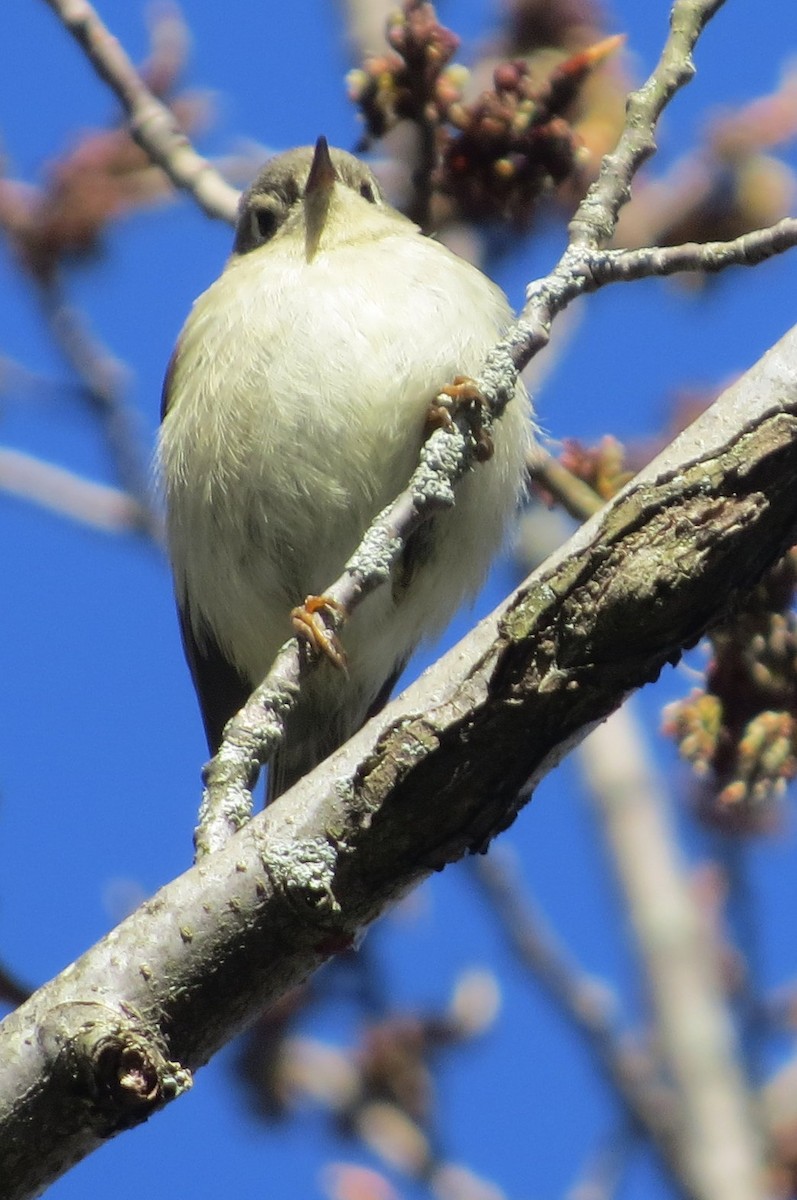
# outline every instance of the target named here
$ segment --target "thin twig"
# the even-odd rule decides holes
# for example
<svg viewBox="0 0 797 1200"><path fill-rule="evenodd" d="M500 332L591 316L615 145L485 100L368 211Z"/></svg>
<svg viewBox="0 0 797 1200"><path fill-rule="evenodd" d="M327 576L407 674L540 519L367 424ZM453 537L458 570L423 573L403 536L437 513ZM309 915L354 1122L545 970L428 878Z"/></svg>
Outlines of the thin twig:
<svg viewBox="0 0 797 1200"><path fill-rule="evenodd" d="M597 287L609 283L669 275L686 271L717 272L731 266L754 266L797 245L797 218L786 217L772 226L750 232L730 241L701 243L686 243L671 247L649 247L633 250L607 250L592 258L589 268Z"/></svg>
<svg viewBox="0 0 797 1200"><path fill-rule="evenodd" d="M285 718L295 704L303 675L316 664L300 652L298 640L293 638L284 644L266 678L227 725L221 748L204 770L205 787L195 839L198 856L216 850L251 817L252 791L261 768L282 740ZM422 446L420 462L404 492L376 518L340 577L323 592L335 604L329 621L338 628L363 600L387 580L411 533L434 512L454 504L454 486L475 459L474 439L456 423L467 421L455 414L452 429L436 429ZM511 391L494 410L497 417L512 395ZM451 401L442 393L437 400L443 407Z"/></svg>
<svg viewBox="0 0 797 1200"><path fill-rule="evenodd" d="M684 1174L680 1156L677 1113L674 1093L662 1081L655 1063L642 1046L619 1036L612 1015L615 1006L608 986L591 980L578 970L556 941L554 934L521 891L520 881L513 874L508 856L495 845L488 856L468 860L471 870L499 921L501 929L521 962L587 1045L591 1054L624 1106L632 1124L647 1134L658 1149L666 1166L680 1186Z"/></svg>
<svg viewBox="0 0 797 1200"><path fill-rule="evenodd" d="M149 483L149 474L131 412L122 395L123 370L118 362L92 335L77 309L67 303L58 280L55 275L40 283L38 292L49 327L61 352L81 382L85 396L101 420L107 445L111 453L118 477L128 501L133 500L139 521L138 528L160 544L163 540L162 518L154 503ZM129 507L127 517L134 514Z"/></svg>
<svg viewBox="0 0 797 1200"><path fill-rule="evenodd" d="M724 0L676 0L671 14L669 34L657 64L644 84L628 95L624 128L614 151L603 158L598 176L581 202L569 225L569 244L561 259L549 276L531 285L527 292L527 302L505 342L515 367L521 371L548 340L551 322L575 297L593 289L579 283L578 276L590 270L597 252L610 241L615 231L620 210L630 197L631 184L638 170L656 148L654 137L656 126L663 110L681 88L691 81L695 70L691 55L700 34L708 21L721 6Z"/></svg>
<svg viewBox="0 0 797 1200"><path fill-rule="evenodd" d="M551 322L579 296L590 294L609 284L691 271L718 271L733 266L753 266L797 246L797 218L785 218L774 225L741 236L726 242L688 243L672 247L648 247L631 250L592 249L570 244L550 274L530 284L527 290L527 301L518 319L491 357L497 367L507 353L518 370L522 370L549 340Z"/></svg>
<svg viewBox="0 0 797 1200"><path fill-rule="evenodd" d="M605 502L588 484L570 471L539 443L535 441L527 455L527 468L531 479L539 483L556 498L568 514L578 520L585 520L601 509Z"/></svg>
<svg viewBox="0 0 797 1200"><path fill-rule="evenodd" d="M675 0L670 17L670 32L654 71L642 86L628 95L624 127L615 150L603 158L598 176L569 224L569 240L572 246L595 248L606 245L613 236L620 210L630 197L631 182L642 165L656 150L654 133L662 112L678 91L692 80L695 73L692 51L706 24L722 5L723 0Z"/></svg>
<svg viewBox="0 0 797 1200"><path fill-rule="evenodd" d="M236 220L239 192L225 181L213 165L197 153L187 137L179 128L172 111L150 91L120 44L109 31L87 0L45 0L84 51L99 76L115 92L127 115L131 135L137 143L166 174L177 188L189 192L207 215L233 224Z"/></svg>
<svg viewBox="0 0 797 1200"><path fill-rule="evenodd" d="M762 1200L765 1194L761 1140L757 1133L753 1102L740 1071L732 1024L723 993L717 950L693 899L666 812L666 800L652 766L642 748L642 733L627 705L616 712L583 743L578 756L615 865L648 982L655 1017L656 1039L668 1072L678 1090L681 1152L688 1187L701 1200Z"/></svg>
<svg viewBox="0 0 797 1200"><path fill-rule="evenodd" d="M60 515L68 517L107 532L124 533L141 529L143 521L141 506L135 498L117 489L93 482L63 468L16 450L0 447L0 489L40 505Z"/></svg>

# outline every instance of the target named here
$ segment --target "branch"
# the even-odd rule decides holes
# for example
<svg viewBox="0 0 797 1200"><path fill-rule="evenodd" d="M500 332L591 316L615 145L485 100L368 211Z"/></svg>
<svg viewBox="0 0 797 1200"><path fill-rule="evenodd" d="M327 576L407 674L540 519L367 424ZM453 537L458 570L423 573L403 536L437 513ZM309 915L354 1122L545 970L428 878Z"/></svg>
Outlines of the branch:
<svg viewBox="0 0 797 1200"><path fill-rule="evenodd" d="M119 42L111 34L87 0L46 0L61 22L82 48L98 75L115 92L127 115L131 137L167 175L176 188L189 192L207 215L234 224L237 215L238 193L205 158L199 155L179 128L172 111L149 90Z"/></svg>
<svg viewBox="0 0 797 1200"><path fill-rule="evenodd" d="M718 951L693 898L666 811L666 798L644 753L640 731L626 705L583 742L579 756L610 849L645 971L655 1019L654 1037L668 1074L678 1090L678 1138L683 1178L691 1194L704 1200L753 1200L764 1196L762 1149L754 1118L754 1105L739 1067L739 1056L722 983Z"/></svg>
<svg viewBox="0 0 797 1200"><path fill-rule="evenodd" d="M112 489L107 489L99 520L107 527L120 527L123 522L152 538L157 545L163 543L163 522L151 491L145 458L141 452L134 417L122 394L122 369L119 363L92 335L78 310L67 302L58 275L52 275L46 279L38 279L36 288L49 328L60 351L80 381L84 395L101 421L103 433L123 490L126 512L119 505L108 507ZM84 487L81 503L89 498ZM78 509L72 507L71 516L79 515ZM77 501L77 494L72 488L72 498ZM96 493L98 501L101 494L98 486ZM68 473L63 472L62 483ZM61 488L61 497L67 494Z"/></svg>
<svg viewBox="0 0 797 1200"><path fill-rule="evenodd" d="M613 1017L614 999L608 987L585 976L570 960L533 906L521 896L519 880L514 878L506 858L493 848L489 856L472 859L473 873L500 922L502 931L521 962L583 1040L607 1081L619 1098L634 1131L643 1131L653 1142L678 1185L685 1178L685 1172L674 1092L663 1081L656 1063L644 1048L619 1034Z"/></svg>
<svg viewBox="0 0 797 1200"><path fill-rule="evenodd" d="M716 623L793 540L797 523L797 329L780 342L466 639L320 767L246 826L220 850L166 887L0 1025L0 1172L7 1200L30 1196L113 1133L139 1122L189 1086L193 1072L258 1014L333 954L355 943L382 910L431 872L484 845L512 823L532 787L597 723Z"/></svg>
<svg viewBox="0 0 797 1200"><path fill-rule="evenodd" d="M548 342L552 321L579 296L591 293L608 284L677 273L681 271L717 271L733 265L752 266L797 245L797 218L785 218L775 225L726 242L690 243L673 247L649 247L633 250L611 250L591 249L571 243L549 275L529 285L526 303L517 321L488 360L488 365L500 369L509 357L517 370L522 370Z"/></svg>
<svg viewBox="0 0 797 1200"><path fill-rule="evenodd" d="M611 250L590 258L589 267L596 288L607 283L669 275L685 271L717 272L733 265L753 266L797 245L797 218L784 218L773 226L756 230L727 242L687 243L671 247L649 247L633 250Z"/></svg>
<svg viewBox="0 0 797 1200"><path fill-rule="evenodd" d="M641 166L656 150L654 134L657 123L665 107L679 90L691 81L695 73L691 52L706 24L722 5L723 0L676 0L671 13L669 34L656 67L646 82L628 96L625 125L615 151L604 157L597 180L591 186L570 223L570 242L577 247L597 248L607 243L613 235L620 210L629 199L631 182Z"/></svg>
<svg viewBox="0 0 797 1200"><path fill-rule="evenodd" d="M144 517L137 499L118 489L95 483L61 467L16 450L0 446L0 490L34 502L60 515L66 516L106 532L128 532L140 530L144 524Z"/></svg>

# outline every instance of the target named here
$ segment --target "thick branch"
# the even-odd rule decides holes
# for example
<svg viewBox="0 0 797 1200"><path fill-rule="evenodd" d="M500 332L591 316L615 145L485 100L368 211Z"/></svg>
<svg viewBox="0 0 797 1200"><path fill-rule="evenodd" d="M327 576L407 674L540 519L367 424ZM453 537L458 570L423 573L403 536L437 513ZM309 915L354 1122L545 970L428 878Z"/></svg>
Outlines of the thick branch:
<svg viewBox="0 0 797 1200"><path fill-rule="evenodd" d="M253 821L223 848L165 888L0 1026L0 1174L9 1200L30 1196L111 1134L143 1119L187 1086L192 1072L278 996L360 935L387 905L432 871L484 845L517 816L524 781L535 783L630 691L648 681L720 619L791 542L797 528L797 331L791 332L472 634L329 760Z"/></svg>

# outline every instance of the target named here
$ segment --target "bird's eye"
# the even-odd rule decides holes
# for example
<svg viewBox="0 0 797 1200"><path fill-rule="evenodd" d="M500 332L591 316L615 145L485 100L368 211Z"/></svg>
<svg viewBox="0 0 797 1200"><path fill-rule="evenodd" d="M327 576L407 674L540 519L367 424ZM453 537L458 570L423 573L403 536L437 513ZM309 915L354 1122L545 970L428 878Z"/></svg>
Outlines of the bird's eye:
<svg viewBox="0 0 797 1200"><path fill-rule="evenodd" d="M372 184L366 181L360 185L359 192L362 197L371 203L376 203L376 193Z"/></svg>
<svg viewBox="0 0 797 1200"><path fill-rule="evenodd" d="M271 203L253 203L245 208L239 221L234 247L234 251L239 254L244 254L262 245L271 239L277 231L285 215L281 206Z"/></svg>
<svg viewBox="0 0 797 1200"><path fill-rule="evenodd" d="M275 209L271 207L256 206L250 210L250 234L253 244L258 245L270 239L277 230L279 223L279 216Z"/></svg>

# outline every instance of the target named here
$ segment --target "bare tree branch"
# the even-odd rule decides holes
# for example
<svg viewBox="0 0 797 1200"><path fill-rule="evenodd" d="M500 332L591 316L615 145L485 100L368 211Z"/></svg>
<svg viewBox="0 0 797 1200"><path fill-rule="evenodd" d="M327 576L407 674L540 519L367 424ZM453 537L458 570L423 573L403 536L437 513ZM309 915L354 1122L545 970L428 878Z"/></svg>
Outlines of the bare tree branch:
<svg viewBox="0 0 797 1200"><path fill-rule="evenodd" d="M162 890L63 974L36 994L0 1025L0 1170L8 1200L30 1196L113 1133L142 1120L189 1086L192 1073L257 1014L333 954L352 944L387 905L431 872L487 842L513 822L531 787L633 689L650 680L727 611L793 539L797 523L797 329L787 336L468 637L326 762L251 822L223 848Z"/></svg>
<svg viewBox="0 0 797 1200"><path fill-rule="evenodd" d="M755 1105L742 1076L732 1023L721 980L718 950L689 890L688 883L666 812L666 797L642 748L642 733L626 705L581 744L579 756L614 862L645 971L655 1018L655 1041L679 1094L677 1142L692 1195L704 1199L751 1200L765 1195L762 1145L754 1117Z"/></svg>
<svg viewBox="0 0 797 1200"><path fill-rule="evenodd" d="M141 528L144 520L139 503L135 498L120 490L96 483L65 469L19 451L0 446L0 489L36 503L61 515L66 516L107 532L129 532Z"/></svg>
<svg viewBox="0 0 797 1200"><path fill-rule="evenodd" d="M706 24L722 5L723 0L675 0L670 17L670 31L659 60L648 80L628 96L625 125L616 149L604 157L598 177L581 203L569 226L571 244L577 247L597 248L606 245L613 235L620 210L630 197L630 185L637 171L656 150L654 133L661 114L674 95L694 77L695 71L691 53Z"/></svg>
<svg viewBox="0 0 797 1200"><path fill-rule="evenodd" d="M606 283L669 275L685 271L717 272L733 265L752 266L794 247L797 243L797 218L784 218L775 225L754 231L727 242L687 243L671 247L648 247L635 250L610 250L590 260L589 269L594 277L596 287Z"/></svg>
<svg viewBox="0 0 797 1200"><path fill-rule="evenodd" d="M61 352L81 383L83 391L99 420L127 502L126 521L136 520L137 527L159 544L163 542L163 520L154 502L149 475L132 414L122 395L123 369L119 363L92 335L78 310L67 302L56 274L36 281L37 292L50 330ZM109 515L108 504L110 489L106 489L104 512ZM85 487L80 495L81 502L89 498ZM117 503L115 521L123 516ZM101 489L96 484L95 498L100 499ZM77 500L77 493L72 489L72 499ZM60 496L67 498L62 487ZM36 478L41 481L41 471Z"/></svg>
<svg viewBox="0 0 797 1200"><path fill-rule="evenodd" d="M489 856L471 859L472 871L500 922L502 930L522 963L585 1042L597 1064L624 1106L629 1122L650 1137L670 1172L676 1187L682 1188L686 1173L679 1138L679 1127L675 1094L661 1077L657 1063L643 1046L620 1035L614 1014L615 999L606 985L583 975L572 963L533 906L521 896L519 883L499 848L493 848Z"/></svg>
<svg viewBox="0 0 797 1200"><path fill-rule="evenodd" d="M110 33L87 0L46 0L65 27L82 48L98 75L115 92L128 117L130 132L135 141L166 174L177 188L189 192L208 216L235 223L239 192L224 180L212 164L197 153L186 136L179 129L172 113L146 86L119 42Z"/></svg>

